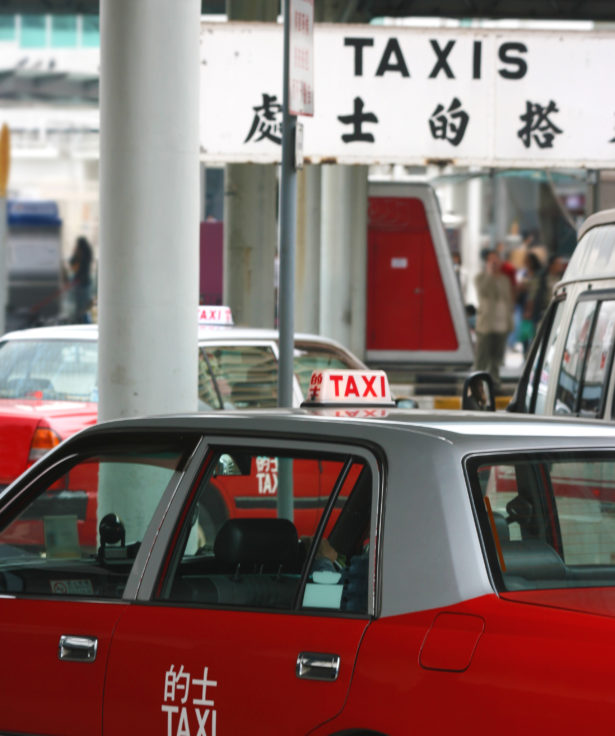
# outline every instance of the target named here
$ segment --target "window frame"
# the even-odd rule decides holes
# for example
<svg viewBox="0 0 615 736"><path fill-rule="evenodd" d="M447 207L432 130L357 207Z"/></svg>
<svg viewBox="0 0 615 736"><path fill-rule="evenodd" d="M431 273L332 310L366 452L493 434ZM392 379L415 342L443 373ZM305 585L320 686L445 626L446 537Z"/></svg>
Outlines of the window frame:
<svg viewBox="0 0 615 736"><path fill-rule="evenodd" d="M278 438L264 434L256 436L213 434L206 437L207 455L191 488L182 497L176 496L171 503L164 525L159 534L137 596L140 602L175 608L200 608L205 610L258 611L282 615L308 615L349 618L370 618L376 615L379 608L381 579L379 547L382 533L383 475L383 462L378 449L361 443L351 444L331 440L325 442L303 437L295 440ZM219 449L232 454L232 448L253 453L273 456L280 452L298 456L302 455L339 457L348 456L362 460L372 473L372 501L370 519L370 539L374 540L369 549L367 612L358 614L331 609L302 608L299 600L289 609L252 608L215 604L179 602L161 599L161 591L168 585L173 574L173 565L179 562L181 545L182 523L191 513L201 484L212 476ZM330 511L328 504L330 496L317 526L317 533L321 533L326 527Z"/></svg>
<svg viewBox="0 0 615 736"><path fill-rule="evenodd" d="M603 303L607 301L615 301L615 292L610 289L595 290L589 289L580 294L576 300L570 317L563 347L564 351L568 341L574 316L580 304L586 302L596 302L588 335L588 349L585 353L579 374L578 384L574 402L574 406L571 415L599 419L604 418L610 384L610 379L613 368L613 363L615 352L615 340L610 344L604 375L603 389L600 400L600 405L596 414L581 414L580 409L583 393L589 356L594 343L594 337ZM559 386L559 371L558 373L557 386ZM560 373L562 362L560 359Z"/></svg>
<svg viewBox="0 0 615 736"><path fill-rule="evenodd" d="M463 465L471 506L488 575L494 589L498 594L542 590L547 588L528 588L517 591L507 588L501 567L499 553L478 479L477 469L482 465L509 465L531 463L544 465L550 462L572 462L593 459L599 460L609 458L615 463L613 448L585 448L581 447L563 448L549 448L528 451L522 450L484 454L472 453L464 458ZM557 510L557 500L553 490L550 472L546 489L547 499L543 493L540 498L541 512L545 513L544 505L550 505ZM556 510L557 538L547 540L553 547L556 543L561 555L566 541L562 537L558 514ZM566 590L577 589L573 586L561 586ZM582 590L592 586L577 586Z"/></svg>
<svg viewBox="0 0 615 736"><path fill-rule="evenodd" d="M536 336L532 343L526 359L524 369L513 398L507 410L511 412L530 414L535 414L540 378L546 355L547 347L557 312L565 309L566 299L566 292L556 296L551 302L541 322ZM524 409L527 404L529 409Z"/></svg>
<svg viewBox="0 0 615 736"><path fill-rule="evenodd" d="M121 597L115 598L93 596L82 599L89 603L101 603L118 602L135 599L152 547L171 501L183 486L193 482L194 459L200 467L199 458L203 451L203 443L199 433L194 431L176 432L170 430L136 431L128 433L98 432L75 438L43 458L25 476L9 486L0 495L0 527L8 525L51 485L77 465L95 457L125 452L127 447L142 446L144 450L151 449L153 443L170 446L175 445L182 454L181 459L165 489L145 530L138 550L135 556ZM80 595L70 594L60 596L48 595L23 595L12 593L14 597L26 600L48 599L59 600L80 599Z"/></svg>

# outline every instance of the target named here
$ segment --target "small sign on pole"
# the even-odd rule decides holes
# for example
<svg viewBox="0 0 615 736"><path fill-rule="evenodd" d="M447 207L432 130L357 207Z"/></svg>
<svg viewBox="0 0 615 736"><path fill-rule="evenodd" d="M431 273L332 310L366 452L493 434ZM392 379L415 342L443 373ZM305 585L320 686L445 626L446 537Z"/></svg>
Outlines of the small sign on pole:
<svg viewBox="0 0 615 736"><path fill-rule="evenodd" d="M314 116L314 83L313 79L314 57L313 32L314 6L314 0L290 0L290 44L289 67L289 114L294 115Z"/></svg>

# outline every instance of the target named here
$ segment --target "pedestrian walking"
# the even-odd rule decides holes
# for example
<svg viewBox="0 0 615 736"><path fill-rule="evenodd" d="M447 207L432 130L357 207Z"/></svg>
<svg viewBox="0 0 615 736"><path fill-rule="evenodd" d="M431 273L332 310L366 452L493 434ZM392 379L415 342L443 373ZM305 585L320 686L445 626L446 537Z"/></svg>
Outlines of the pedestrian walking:
<svg viewBox="0 0 615 736"><path fill-rule="evenodd" d="M72 323L91 323L90 309L92 304L92 270L93 252L90 244L86 237L80 235L77 239L72 255L69 260L70 272L69 295L70 307L68 321Z"/></svg>
<svg viewBox="0 0 615 736"><path fill-rule="evenodd" d="M512 285L509 277L501 271L501 258L495 250L489 250L483 254L485 264L483 272L477 275L475 283L478 300L476 320L476 332L477 338L475 364L476 370L488 370L497 386L500 379L500 368L504 360L507 338L513 327L514 302Z"/></svg>

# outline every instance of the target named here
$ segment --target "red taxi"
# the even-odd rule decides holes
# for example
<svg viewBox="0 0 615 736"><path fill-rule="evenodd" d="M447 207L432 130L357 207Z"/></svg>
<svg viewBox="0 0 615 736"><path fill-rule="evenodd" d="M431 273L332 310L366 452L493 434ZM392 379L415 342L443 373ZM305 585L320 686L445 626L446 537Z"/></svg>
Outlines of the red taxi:
<svg viewBox="0 0 615 736"><path fill-rule="evenodd" d="M382 373L321 372L312 378L309 405L296 410L240 411L115 421L88 428L53 450L0 495L0 647L5 663L0 676L0 732L71 736L145 733L166 736L223 736L227 734L312 734L318 736L406 736L409 732L493 734L611 732L615 696L609 683L615 646L615 427L592 421L463 412L409 412L393 408ZM237 504L205 533L198 510L216 483L276 490L256 513ZM93 546L79 536L78 513L66 512L61 485L78 483L97 499L97 534ZM40 540L20 535L26 522L40 524Z"/></svg>
<svg viewBox="0 0 615 736"><path fill-rule="evenodd" d="M96 325L73 325L30 329L6 334L0 341L0 488L5 487L38 459L64 439L97 422L97 398L98 329ZM277 402L277 377L278 355L277 331L234 327L229 307L199 306L199 409L275 407ZM361 361L335 341L309 334L297 334L295 344L295 372L294 403L298 406L303 399L313 370L320 368L363 368ZM201 523L206 527L227 517L235 502L230 490L219 483L201 511ZM72 496L65 494L68 509L78 512L83 533L89 535L92 545L96 526L96 509L76 486ZM270 473L263 477L258 492L253 489L246 493L253 499L238 501L252 509L266 504L274 491L277 476L274 464Z"/></svg>

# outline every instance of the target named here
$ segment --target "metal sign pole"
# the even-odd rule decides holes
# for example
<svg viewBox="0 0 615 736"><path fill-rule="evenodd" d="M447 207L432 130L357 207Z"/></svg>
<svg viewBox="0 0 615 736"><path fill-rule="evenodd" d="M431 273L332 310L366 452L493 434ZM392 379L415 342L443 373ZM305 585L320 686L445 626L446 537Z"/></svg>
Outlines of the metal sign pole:
<svg viewBox="0 0 615 736"><path fill-rule="evenodd" d="M278 307L279 351L278 406L285 407L292 407L293 391L294 287L295 275L296 205L296 176L294 156L296 125L296 116L289 114L290 0L284 0L283 8L284 26L282 152L279 211L280 221L279 246L279 288Z"/></svg>
<svg viewBox="0 0 615 736"><path fill-rule="evenodd" d="M294 147L296 124L296 116L289 114L289 92L290 0L284 0L283 8L284 26L283 83L283 109L282 152L279 211L280 222L279 241L279 285L278 308L279 350L278 402L279 407L292 407L294 368L293 364L294 316L295 245L296 233L296 174L294 164ZM278 517L293 520L293 464L291 459L281 458L279 465L279 482L277 498L277 507Z"/></svg>

